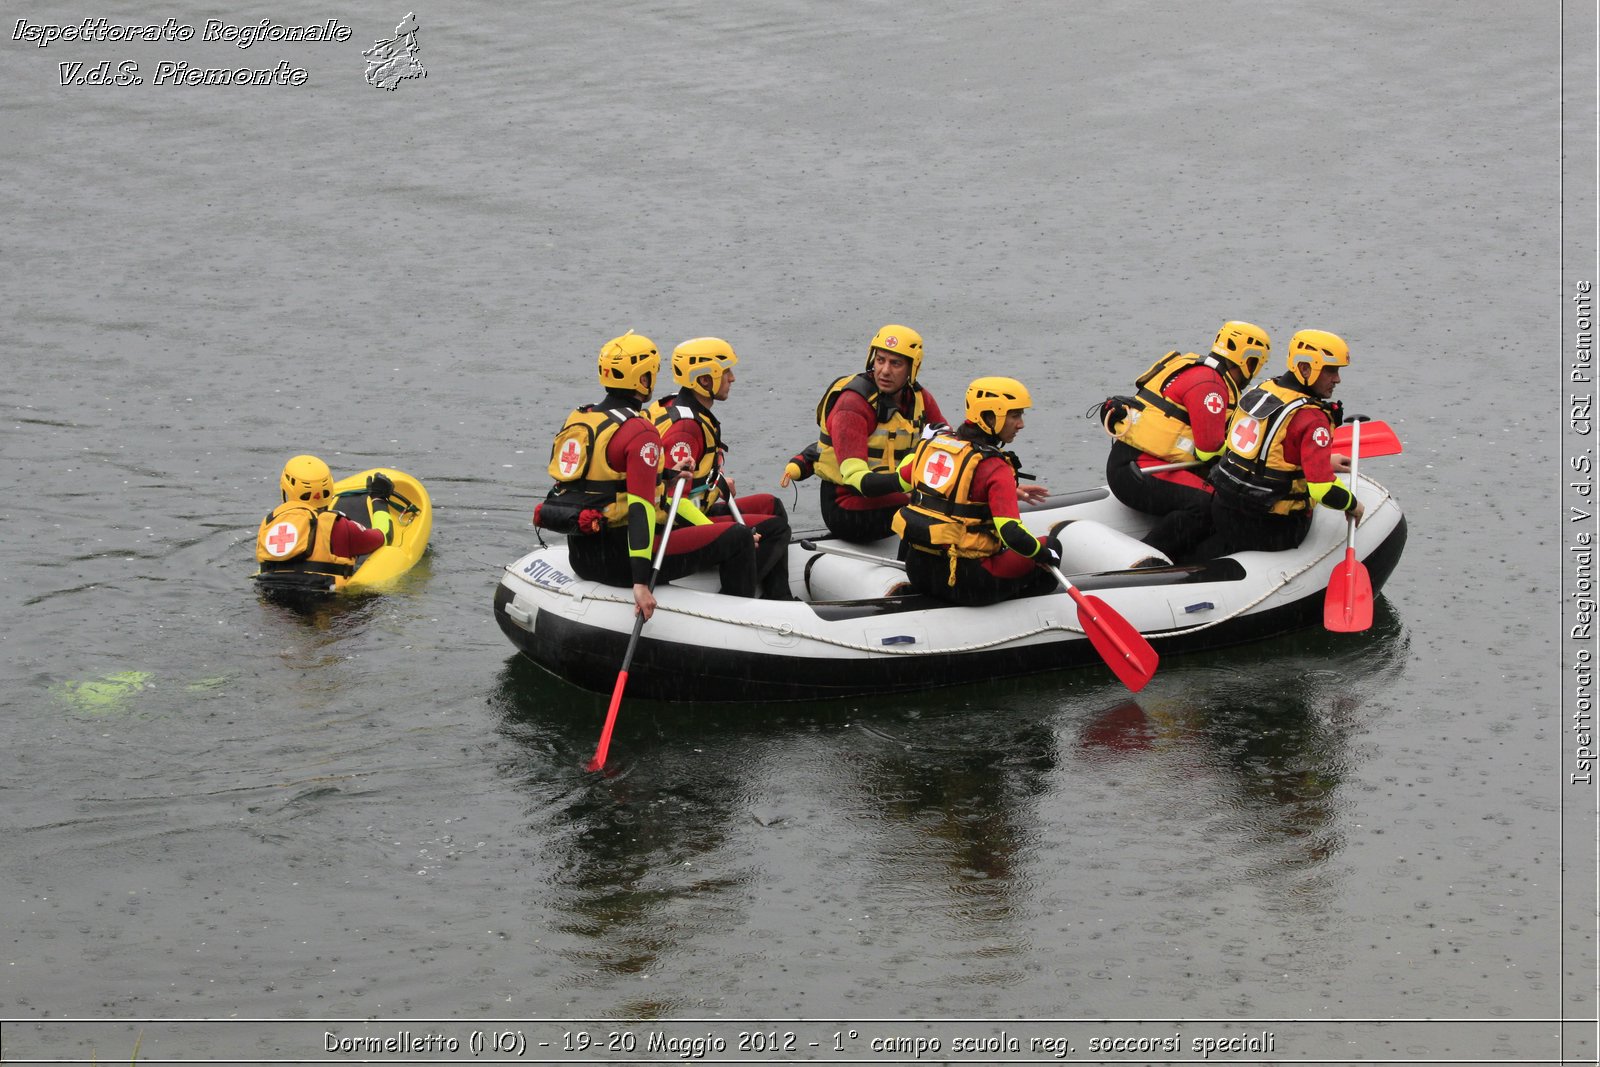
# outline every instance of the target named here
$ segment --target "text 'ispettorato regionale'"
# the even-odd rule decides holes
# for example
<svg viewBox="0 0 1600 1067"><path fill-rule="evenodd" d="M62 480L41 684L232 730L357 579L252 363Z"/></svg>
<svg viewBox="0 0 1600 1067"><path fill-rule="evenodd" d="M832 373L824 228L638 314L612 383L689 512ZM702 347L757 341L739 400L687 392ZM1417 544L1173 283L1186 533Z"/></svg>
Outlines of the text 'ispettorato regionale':
<svg viewBox="0 0 1600 1067"><path fill-rule="evenodd" d="M185 42L192 41L233 43L243 50L259 42L348 42L353 34L351 28L334 19L303 25L277 23L267 19L252 23L232 23L219 19L208 19L200 29L171 17L160 23L118 23L103 17L87 17L76 23L37 23L18 18L11 39L32 43L41 48L60 42L116 43L131 42Z"/></svg>

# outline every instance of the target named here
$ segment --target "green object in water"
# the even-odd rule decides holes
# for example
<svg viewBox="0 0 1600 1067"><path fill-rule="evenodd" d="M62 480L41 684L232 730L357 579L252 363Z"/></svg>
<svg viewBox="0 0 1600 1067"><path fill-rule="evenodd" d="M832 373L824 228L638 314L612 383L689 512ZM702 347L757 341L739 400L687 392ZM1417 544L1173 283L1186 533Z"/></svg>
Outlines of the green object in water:
<svg viewBox="0 0 1600 1067"><path fill-rule="evenodd" d="M53 687L54 692L66 702L84 711L107 712L116 710L128 696L145 688L152 676L146 671L123 671L109 674L98 680L79 682L65 682Z"/></svg>

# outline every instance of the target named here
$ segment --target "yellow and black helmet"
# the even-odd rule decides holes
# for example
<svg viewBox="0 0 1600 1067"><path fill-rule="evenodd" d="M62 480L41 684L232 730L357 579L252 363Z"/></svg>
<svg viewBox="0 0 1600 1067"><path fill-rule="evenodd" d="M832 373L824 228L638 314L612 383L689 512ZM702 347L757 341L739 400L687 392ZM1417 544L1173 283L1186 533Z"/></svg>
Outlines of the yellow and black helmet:
<svg viewBox="0 0 1600 1067"><path fill-rule="evenodd" d="M990 376L976 379L968 386L965 397L966 404L965 419L992 434L998 434L1008 412L1032 407L1031 394L1021 382L1009 377Z"/></svg>
<svg viewBox="0 0 1600 1067"><path fill-rule="evenodd" d="M332 505L334 492L334 485L330 469L324 461L312 455L298 455L288 460L283 469L280 480L284 502L297 501L307 503L316 511Z"/></svg>
<svg viewBox="0 0 1600 1067"><path fill-rule="evenodd" d="M866 368L871 369L875 353L879 350L908 359L911 363L907 385L914 383L917 379L923 354L923 339L917 331L903 325L889 324L879 329L870 342Z"/></svg>
<svg viewBox="0 0 1600 1067"><path fill-rule="evenodd" d="M1303 385L1310 386L1317 378L1325 366L1344 367L1350 365L1349 345L1339 336L1323 330L1301 330L1293 335L1290 342L1287 360L1288 368Z"/></svg>
<svg viewBox="0 0 1600 1067"><path fill-rule="evenodd" d="M598 359L598 374L600 383L606 388L630 392L648 392L654 385L660 366L660 356L655 344L648 338L630 331L611 340L601 347Z"/></svg>
<svg viewBox="0 0 1600 1067"><path fill-rule="evenodd" d="M673 350L671 362L674 379L681 386L689 389L702 397L713 398L720 390L725 374L738 363L738 357L727 341L715 337L700 337L683 342ZM699 378L709 375L711 379L709 392L699 384Z"/></svg>
<svg viewBox="0 0 1600 1067"><path fill-rule="evenodd" d="M1270 354L1271 346L1270 338L1266 331L1248 322L1231 320L1221 326L1211 350L1212 354L1240 368L1244 373L1246 382L1253 379Z"/></svg>

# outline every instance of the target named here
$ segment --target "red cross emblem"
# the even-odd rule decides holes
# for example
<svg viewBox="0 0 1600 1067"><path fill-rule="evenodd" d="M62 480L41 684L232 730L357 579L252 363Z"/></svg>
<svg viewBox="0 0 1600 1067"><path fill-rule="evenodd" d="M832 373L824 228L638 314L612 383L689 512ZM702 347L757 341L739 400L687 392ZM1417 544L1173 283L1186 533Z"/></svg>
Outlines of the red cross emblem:
<svg viewBox="0 0 1600 1067"><path fill-rule="evenodd" d="M1222 396L1217 393L1213 392L1207 394L1203 402L1206 410L1214 415L1221 414L1225 405Z"/></svg>
<svg viewBox="0 0 1600 1067"><path fill-rule="evenodd" d="M289 555L298 543L298 534L294 525L287 522L279 522L268 532L265 541L268 550L273 556L282 557Z"/></svg>
<svg viewBox="0 0 1600 1067"><path fill-rule="evenodd" d="M669 452L669 459L673 467L684 461L694 462L693 450L687 442L679 441L672 446Z"/></svg>
<svg viewBox="0 0 1600 1067"><path fill-rule="evenodd" d="M1331 445L1332 437L1327 427L1319 426L1313 430L1312 437L1313 442L1317 447L1325 448Z"/></svg>
<svg viewBox="0 0 1600 1067"><path fill-rule="evenodd" d="M1251 454L1256 446L1259 436L1259 424L1257 420L1248 416L1243 416L1236 421L1230 432L1229 445L1236 452L1242 454Z"/></svg>
<svg viewBox="0 0 1600 1067"><path fill-rule="evenodd" d="M574 474L581 466L583 457L581 449L575 439L569 439L560 451L558 459L561 472L567 476Z"/></svg>
<svg viewBox="0 0 1600 1067"><path fill-rule="evenodd" d="M933 459L926 464L924 470L924 478L929 487L936 490L941 489L949 480L954 471L954 466L946 452L938 451Z"/></svg>
<svg viewBox="0 0 1600 1067"><path fill-rule="evenodd" d="M882 346L892 350L897 348L898 344L898 338L892 335L885 338Z"/></svg>

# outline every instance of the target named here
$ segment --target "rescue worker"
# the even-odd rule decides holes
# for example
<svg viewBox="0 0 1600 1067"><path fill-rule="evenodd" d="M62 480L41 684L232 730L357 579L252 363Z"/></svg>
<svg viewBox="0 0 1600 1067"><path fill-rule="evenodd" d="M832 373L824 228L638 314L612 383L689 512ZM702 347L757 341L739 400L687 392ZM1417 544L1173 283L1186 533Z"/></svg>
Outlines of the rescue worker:
<svg viewBox="0 0 1600 1067"><path fill-rule="evenodd" d="M1019 502L1038 503L1049 495L1044 486L1017 484L1020 463L1015 454L1004 450L1024 427L1024 410L1032 405L1030 393L1018 380L1005 377L982 377L968 385L964 423L957 430L938 433L923 441L899 469L902 482L910 491L910 502L895 515L894 528L909 549L905 554L907 580L920 592L962 605L979 606L1015 598L1050 593L1058 581L1045 567L1060 567L1060 545L1054 534L1040 540L1020 522Z"/></svg>
<svg viewBox="0 0 1600 1067"><path fill-rule="evenodd" d="M1215 531L1197 550L1194 558L1210 558L1247 550L1278 551L1298 547L1309 529L1314 505L1352 514L1359 523L1365 509L1349 489L1334 479L1335 473L1349 473L1349 456L1331 452L1333 430L1340 420L1339 407L1330 399L1350 361L1348 344L1337 335L1321 330L1300 330L1290 339L1286 372L1249 390L1241 399L1230 424L1224 455L1209 476L1215 491L1212 513Z"/></svg>
<svg viewBox="0 0 1600 1067"><path fill-rule="evenodd" d="M1115 439L1108 456L1105 473L1110 491L1126 506L1159 518L1142 540L1174 561L1181 561L1211 533L1212 491L1204 465L1222 455L1229 418L1241 394L1271 351L1267 332L1245 321L1224 322L1207 356L1169 351L1136 379L1137 396L1111 399L1102 408L1103 425ZM1147 468L1174 463L1194 463L1190 468L1146 473Z"/></svg>
<svg viewBox="0 0 1600 1067"><path fill-rule="evenodd" d="M676 395L656 401L646 412L660 432L666 468L692 473L689 496L706 522L675 530L669 542L669 554L678 548L729 535L726 525L739 522L750 527L756 547L756 568L761 598L792 600L788 582L787 553L791 532L783 503L771 494L755 494L734 498L732 481L725 476L723 464L727 446L722 437L720 423L711 410L718 401L726 400L736 379L734 368L739 358L726 340L703 336L682 343L673 350L671 361L674 380L681 387Z"/></svg>
<svg viewBox="0 0 1600 1067"><path fill-rule="evenodd" d="M661 438L655 424L641 414L660 369L660 355L653 341L631 330L601 346L597 364L599 381L606 391L600 402L570 412L553 443L549 471L556 483L534 514L534 525L568 535L569 564L580 578L631 589L637 612L650 619L657 603L650 586L658 529L666 512L661 505ZM701 566L720 565L723 592L752 597L756 588L754 543L749 530L741 527L709 544L688 544L672 536L658 579L671 580ZM680 515L694 512L693 502L680 503Z"/></svg>
<svg viewBox="0 0 1600 1067"><path fill-rule="evenodd" d="M876 541L889 536L894 515L910 500L902 490L897 472L927 426L944 427L944 419L933 396L917 382L924 345L919 333L902 325L893 324L882 327L871 340L865 371L837 379L827 389L817 407L819 441L791 459L779 481L785 487L816 473L821 479L821 514L826 527L839 538L858 543Z"/></svg>
<svg viewBox="0 0 1600 1067"><path fill-rule="evenodd" d="M266 516L257 532L256 557L260 568L255 579L270 590L318 592L342 590L356 568L356 561L386 544L385 531L370 528L334 510L334 483L329 466L317 456L297 455L287 461L280 475L281 503ZM375 504L385 504L393 490L392 480L380 472L369 477L366 491Z"/></svg>

